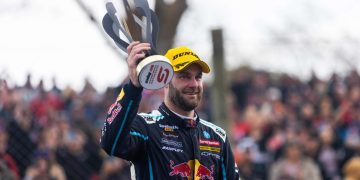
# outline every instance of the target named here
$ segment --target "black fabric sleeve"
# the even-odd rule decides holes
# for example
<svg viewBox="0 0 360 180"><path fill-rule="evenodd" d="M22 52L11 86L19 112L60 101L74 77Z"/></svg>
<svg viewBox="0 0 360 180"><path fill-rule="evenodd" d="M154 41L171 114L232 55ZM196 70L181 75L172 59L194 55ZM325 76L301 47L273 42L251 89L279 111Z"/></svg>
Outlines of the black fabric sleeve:
<svg viewBox="0 0 360 180"><path fill-rule="evenodd" d="M143 89L135 86L130 82L124 86L115 102L109 109L102 131L100 142L102 148L106 151L108 155L112 156L116 156L127 160L136 161L137 156L135 156L145 149L146 142L148 139L147 133L146 126L144 122L141 117L137 115L138 108L141 100L141 94Z"/></svg>
<svg viewBox="0 0 360 180"><path fill-rule="evenodd" d="M237 179L236 180L240 179L239 172L239 171L235 162L235 161L228 138L226 138L225 143L223 149L223 155L221 161L222 161L221 168L222 175L221 179L233 180Z"/></svg>

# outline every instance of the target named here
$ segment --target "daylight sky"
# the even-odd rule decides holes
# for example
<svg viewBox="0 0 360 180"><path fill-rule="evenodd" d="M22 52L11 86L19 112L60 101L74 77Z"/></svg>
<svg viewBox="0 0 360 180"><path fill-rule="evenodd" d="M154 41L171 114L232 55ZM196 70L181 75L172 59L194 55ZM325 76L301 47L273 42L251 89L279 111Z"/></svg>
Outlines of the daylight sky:
<svg viewBox="0 0 360 180"><path fill-rule="evenodd" d="M206 61L211 65L211 29L222 28L224 32L227 68L232 69L242 65L250 65L259 69L264 69L275 72L285 72L305 78L313 71L320 77L325 79L334 71L344 75L351 66L360 70L360 65L359 61L350 65L334 59L329 49L335 49L344 43L345 51L353 57L357 57L356 51L352 52L360 37L360 10L360 0L274 0L270 1L258 0L188 0L189 6L181 21L176 39L176 45L185 45L191 47ZM23 84L27 73L32 73L34 85L42 78L47 88L51 87L51 79L55 77L59 86L63 87L70 85L78 90L82 88L84 78L88 77L98 90L102 91L108 86L115 86L125 78L127 73L127 67L122 56L110 47L97 26L92 23L74 0L0 0L0 77L8 80L10 85ZM105 0L82 0L100 22L105 12ZM273 45L273 33L281 37L289 37L293 40L291 46ZM206 80L211 81L211 75ZM309 45L303 44L310 41Z"/></svg>

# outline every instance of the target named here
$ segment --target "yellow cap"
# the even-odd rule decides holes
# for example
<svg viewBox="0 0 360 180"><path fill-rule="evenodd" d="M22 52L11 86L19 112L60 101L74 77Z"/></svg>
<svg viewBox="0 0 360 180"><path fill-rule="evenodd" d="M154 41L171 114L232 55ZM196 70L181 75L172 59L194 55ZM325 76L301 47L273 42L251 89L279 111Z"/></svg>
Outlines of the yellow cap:
<svg viewBox="0 0 360 180"><path fill-rule="evenodd" d="M183 46L181 47L179 47L168 50L166 54L165 55L170 61L173 68L175 72L181 71L181 70L194 63L197 63L202 68L202 72L207 73L211 72L210 71L210 69L207 63L201 60L200 59L194 52L187 47Z"/></svg>

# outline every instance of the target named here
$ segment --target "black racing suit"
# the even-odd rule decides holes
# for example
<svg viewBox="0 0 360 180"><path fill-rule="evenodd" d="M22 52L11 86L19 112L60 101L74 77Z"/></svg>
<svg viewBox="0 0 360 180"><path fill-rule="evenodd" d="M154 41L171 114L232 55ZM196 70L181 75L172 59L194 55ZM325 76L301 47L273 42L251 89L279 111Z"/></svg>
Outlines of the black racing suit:
<svg viewBox="0 0 360 180"><path fill-rule="evenodd" d="M135 168L136 179L146 180L184 179L239 179L238 169L237 169L228 139L224 130L219 127L201 119L197 116L196 121L183 119L176 115L166 107L164 103L158 109L148 113L143 113L137 114L138 108L141 98L142 88L137 88L130 81L122 90L117 100L110 108L102 130L101 143L102 148L111 156L116 156L131 161Z"/></svg>

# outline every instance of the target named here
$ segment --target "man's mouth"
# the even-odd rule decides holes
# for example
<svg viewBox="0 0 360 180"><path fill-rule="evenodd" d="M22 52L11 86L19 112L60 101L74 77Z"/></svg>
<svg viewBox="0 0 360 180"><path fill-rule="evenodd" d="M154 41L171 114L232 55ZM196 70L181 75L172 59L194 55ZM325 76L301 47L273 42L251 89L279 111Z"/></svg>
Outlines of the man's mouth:
<svg viewBox="0 0 360 180"><path fill-rule="evenodd" d="M189 90L184 90L183 93L189 95L196 95L200 93L200 91L195 89L187 89Z"/></svg>
<svg viewBox="0 0 360 180"><path fill-rule="evenodd" d="M199 93L193 92L191 93L184 93L186 96L193 97L197 96Z"/></svg>

